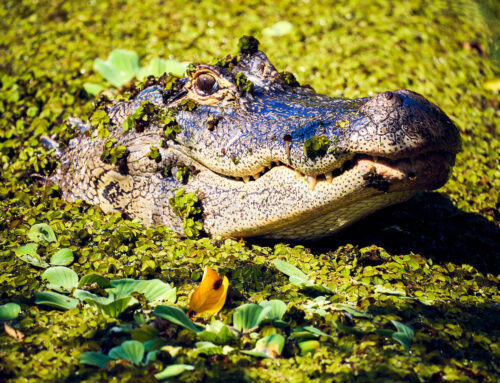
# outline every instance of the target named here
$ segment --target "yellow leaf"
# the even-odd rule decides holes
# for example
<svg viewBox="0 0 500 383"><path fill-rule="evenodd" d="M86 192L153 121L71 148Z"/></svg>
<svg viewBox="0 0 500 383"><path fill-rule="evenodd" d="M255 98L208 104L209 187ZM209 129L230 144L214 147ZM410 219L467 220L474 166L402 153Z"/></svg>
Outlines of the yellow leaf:
<svg viewBox="0 0 500 383"><path fill-rule="evenodd" d="M226 300L227 293L229 282L225 275L223 279L213 270L207 266L205 268L203 277L200 286L195 290L190 299L189 307L190 311L193 311L197 314L207 313L208 314L214 314L219 312L222 308Z"/></svg>

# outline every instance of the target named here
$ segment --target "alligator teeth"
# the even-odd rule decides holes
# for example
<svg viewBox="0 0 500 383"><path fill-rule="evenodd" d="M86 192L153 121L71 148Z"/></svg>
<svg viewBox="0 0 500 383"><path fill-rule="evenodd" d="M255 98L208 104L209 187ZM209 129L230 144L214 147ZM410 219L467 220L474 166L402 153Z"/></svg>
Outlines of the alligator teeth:
<svg viewBox="0 0 500 383"><path fill-rule="evenodd" d="M295 169L295 174L296 178L300 178L304 176L303 175L300 171L296 170Z"/></svg>
<svg viewBox="0 0 500 383"><path fill-rule="evenodd" d="M314 190L315 187L317 183L317 180L315 176L307 176L307 181L309 185L310 190Z"/></svg>
<svg viewBox="0 0 500 383"><path fill-rule="evenodd" d="M250 181L250 177L248 176L243 176L243 181L246 183Z"/></svg>
<svg viewBox="0 0 500 383"><path fill-rule="evenodd" d="M260 173L256 173L258 174L252 175L252 176L254 180L256 180L260 177Z"/></svg>
<svg viewBox="0 0 500 383"><path fill-rule="evenodd" d="M333 179L333 175L332 172L327 172L326 174L325 172L325 177L327 182L332 183Z"/></svg>
<svg viewBox="0 0 500 383"><path fill-rule="evenodd" d="M376 156L372 156L373 162L377 163L378 161L378 157Z"/></svg>

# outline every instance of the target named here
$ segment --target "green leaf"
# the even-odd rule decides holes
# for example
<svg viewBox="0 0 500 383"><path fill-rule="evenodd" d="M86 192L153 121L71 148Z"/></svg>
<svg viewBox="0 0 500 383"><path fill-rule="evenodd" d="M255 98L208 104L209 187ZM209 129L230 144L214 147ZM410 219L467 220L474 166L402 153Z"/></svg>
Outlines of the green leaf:
<svg viewBox="0 0 500 383"><path fill-rule="evenodd" d="M88 274L81 278L80 283L79 281L78 287L81 287L86 285L95 283L101 288L106 288L110 286L110 281L106 278L100 275L93 273L89 274Z"/></svg>
<svg viewBox="0 0 500 383"><path fill-rule="evenodd" d="M18 304L14 303L6 303L8 304L1 305L0 308L0 321L12 320L13 319L17 318L21 310L20 306Z"/></svg>
<svg viewBox="0 0 500 383"><path fill-rule="evenodd" d="M406 296L406 292L404 291L392 289L387 288L383 286L376 286L374 290L375 293L381 293L385 294L392 295Z"/></svg>
<svg viewBox="0 0 500 383"><path fill-rule="evenodd" d="M63 266L49 267L42 275L42 279L46 279L49 283L48 288L53 289L57 291L63 292L64 290L69 291L78 286L78 275L72 270Z"/></svg>
<svg viewBox="0 0 500 383"><path fill-rule="evenodd" d="M331 338L332 338L332 336L312 326L304 326L306 327L292 329L291 332L290 337L299 340L305 340L314 339L321 336L325 336Z"/></svg>
<svg viewBox="0 0 500 383"><path fill-rule="evenodd" d="M175 324L179 325L196 333L202 332L202 329L198 328L187 316L182 310L176 307L172 306L168 306L160 305L155 308L154 313L155 315L167 320Z"/></svg>
<svg viewBox="0 0 500 383"><path fill-rule="evenodd" d="M39 223L41 224L36 224L31 227L28 233L28 238L35 242L45 241L50 242L56 242L57 238L53 230L49 225L44 223Z"/></svg>
<svg viewBox="0 0 500 383"><path fill-rule="evenodd" d="M243 353L253 356L273 359L281 355L284 345L285 339L282 335L278 334L273 334L257 341L254 349L241 351Z"/></svg>
<svg viewBox="0 0 500 383"><path fill-rule="evenodd" d="M206 326L205 330L199 333L198 332L198 337L203 340L206 341L218 344L224 344L230 341L238 338L238 336L226 326L223 322L219 321L214 321Z"/></svg>
<svg viewBox="0 0 500 383"><path fill-rule="evenodd" d="M273 263L278 270L289 276L289 281L293 284L299 287L309 286L313 285L313 281L309 280L307 275L297 268L287 262L280 260L276 259Z"/></svg>
<svg viewBox="0 0 500 383"><path fill-rule="evenodd" d="M73 253L71 249L67 248L63 248L58 251L52 256L50 260L50 264L55 265L66 266L72 263L74 259Z"/></svg>
<svg viewBox="0 0 500 383"><path fill-rule="evenodd" d="M160 58L153 58L147 66L141 68L138 74L137 78L142 81L147 77L151 75L158 77L166 73L171 73L179 76L183 75L187 68L188 63L176 61L177 60L167 60Z"/></svg>
<svg viewBox="0 0 500 383"><path fill-rule="evenodd" d="M299 341L298 345L300 349L300 356L303 356L309 353L314 353L318 349L320 345L319 341L315 340L308 340L300 342Z"/></svg>
<svg viewBox="0 0 500 383"><path fill-rule="evenodd" d="M194 370L194 366L183 364L174 364L176 365L172 365L168 366L162 371L154 375L155 379L161 380L177 376L181 374L186 371Z"/></svg>
<svg viewBox="0 0 500 383"><path fill-rule="evenodd" d="M266 319L271 320L281 320L286 311L287 306L283 301L279 300L271 300L269 301L263 301L259 303L259 305L265 308L266 307L271 307L271 310L267 313L266 318Z"/></svg>
<svg viewBox="0 0 500 383"><path fill-rule="evenodd" d="M101 74L107 81L117 88L125 84L138 74L140 68L139 63L139 58L136 52L122 49L114 49L111 53L106 61L100 59L96 59L93 66L95 70Z"/></svg>
<svg viewBox="0 0 500 383"><path fill-rule="evenodd" d="M98 352L85 352L81 354L80 359L80 363L83 364L89 365L101 368L106 368L108 362L113 359L109 357L108 356Z"/></svg>
<svg viewBox="0 0 500 383"><path fill-rule="evenodd" d="M96 96L105 88L104 86L100 84L94 83L85 82L83 85L84 90L89 94L89 95Z"/></svg>
<svg viewBox="0 0 500 383"><path fill-rule="evenodd" d="M60 309L65 310L76 308L79 302L77 299L53 292L46 291L44 292L40 292L36 294L35 301L36 305L41 305L41 304Z"/></svg>
<svg viewBox="0 0 500 383"><path fill-rule="evenodd" d="M29 243L16 249L15 254L22 260L34 266L38 267L45 268L49 267L49 264L41 259L40 255L36 252L38 244L34 243Z"/></svg>
<svg viewBox="0 0 500 383"><path fill-rule="evenodd" d="M134 305L138 301L134 298L129 296L116 299L106 303L105 299L109 299L110 298L98 297L102 299L85 298L85 302L92 306L97 308L98 311L111 317L116 318L124 311L130 306ZM112 300L115 297L111 297Z"/></svg>
<svg viewBox="0 0 500 383"><path fill-rule="evenodd" d="M196 350L197 354L203 354L208 356L213 355L226 355L233 351L234 349L235 348L225 345L227 346L221 346L214 344L215 343L204 341L206 342L197 342L195 343L196 347Z"/></svg>
<svg viewBox="0 0 500 383"><path fill-rule="evenodd" d="M146 324L141 326L134 329L131 334L131 339L139 341L143 343L154 339L157 338L158 334L158 330L157 330L153 327Z"/></svg>
<svg viewBox="0 0 500 383"><path fill-rule="evenodd" d="M414 330L411 327L407 326L400 322L393 320L391 320L391 321L395 327L396 327L397 331L392 333L391 337L400 343L408 350L409 350L411 346L412 340L414 338L415 334Z"/></svg>
<svg viewBox="0 0 500 383"><path fill-rule="evenodd" d="M239 331L246 331L252 329L256 327L265 319L268 314L272 309L271 306L263 307L259 305L255 304L245 304L236 308L236 309L233 315L233 326Z"/></svg>
<svg viewBox="0 0 500 383"><path fill-rule="evenodd" d="M351 306L343 304L337 304L334 309L345 311L355 317L361 317L370 319L373 318L373 315L367 312L363 312L356 309Z"/></svg>
<svg viewBox="0 0 500 383"><path fill-rule="evenodd" d="M170 285L158 279L149 280L120 279L122 280L115 280L110 282L111 288L107 288L107 292L115 295L119 297L128 296L134 292L143 293L147 300L152 302L159 301L166 301L175 302L176 298L176 288L174 288Z"/></svg>
<svg viewBox="0 0 500 383"><path fill-rule="evenodd" d="M290 22L286 21L279 21L270 27L262 29L262 33L265 35L275 37L283 36L288 34L292 32L293 28L293 26Z"/></svg>
<svg viewBox="0 0 500 383"><path fill-rule="evenodd" d="M137 365L140 364L144 356L145 350L143 345L141 342L133 340L123 342L120 346L112 348L109 352L108 356L113 359L123 359L128 360Z"/></svg>

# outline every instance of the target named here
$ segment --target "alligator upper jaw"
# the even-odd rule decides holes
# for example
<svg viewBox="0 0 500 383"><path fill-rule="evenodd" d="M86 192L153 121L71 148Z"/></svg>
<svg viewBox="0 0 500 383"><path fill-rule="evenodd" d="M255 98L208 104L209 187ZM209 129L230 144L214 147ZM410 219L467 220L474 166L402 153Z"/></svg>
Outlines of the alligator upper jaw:
<svg viewBox="0 0 500 383"><path fill-rule="evenodd" d="M436 189L443 185L448 178L451 169L455 161L455 154L444 151L423 152L414 156L395 159L364 154L354 154L330 171L311 175L305 175L289 166L276 162L260 166L261 171L252 176L234 177L220 174L204 167L204 170L226 181L227 187L239 191L251 190L255 185L265 186L272 176L281 178L284 172L293 173L295 183L302 183L313 193L317 187L326 187L340 180L344 182L343 178L350 170L355 169L360 173L366 182L366 186L384 192L392 191Z"/></svg>

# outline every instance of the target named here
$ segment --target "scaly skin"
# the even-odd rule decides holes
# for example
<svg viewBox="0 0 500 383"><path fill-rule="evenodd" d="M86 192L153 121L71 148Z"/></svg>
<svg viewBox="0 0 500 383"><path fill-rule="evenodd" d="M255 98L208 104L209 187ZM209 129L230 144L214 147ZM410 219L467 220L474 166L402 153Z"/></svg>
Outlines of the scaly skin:
<svg viewBox="0 0 500 383"><path fill-rule="evenodd" d="M118 143L127 147L126 165L118 166L101 161L105 141L87 133L77 137L61 155L61 166L51 179L60 185L65 199L72 200L79 198L100 206L106 211L122 211L148 225L165 224L182 233L182 221L171 209L168 201L180 187L198 195L202 204L204 230L212 235L244 237L255 236L295 239L313 239L334 233L376 210L406 200L420 190L439 188L446 182L460 144L459 132L448 117L437 107L418 94L405 90L385 92L374 97L352 100L331 98L317 94L309 88L288 85L261 51L250 49L242 52L239 62L234 67L199 65L184 79L179 80L175 90L166 92L160 87L149 87L131 101L116 104L107 111L115 128L111 133ZM178 110L175 118L181 130L173 140L165 140L163 129L153 123L142 132L130 131L124 132L121 126L126 117L132 114L145 99L163 108L172 108ZM304 145L312 136L329 138L328 150L305 154ZM253 92L242 91L236 84L236 77L241 71L254 85ZM194 169L189 180L184 184L175 178L177 169L186 165ZM204 86L200 77L208 74L218 82L209 92L202 93L199 88ZM195 100L200 106L190 111L179 106L184 99ZM159 162L147 157L152 145L158 147L161 158ZM165 176L165 167L173 176Z"/></svg>

